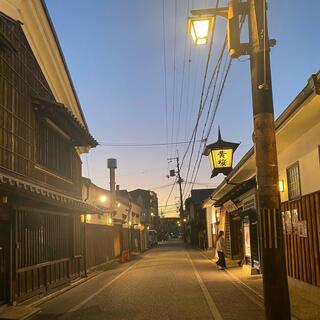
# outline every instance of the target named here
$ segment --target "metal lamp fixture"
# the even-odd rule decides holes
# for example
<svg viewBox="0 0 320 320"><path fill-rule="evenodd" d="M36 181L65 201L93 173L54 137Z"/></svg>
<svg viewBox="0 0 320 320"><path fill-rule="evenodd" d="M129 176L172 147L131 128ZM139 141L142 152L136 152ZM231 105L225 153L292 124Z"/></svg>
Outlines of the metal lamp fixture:
<svg viewBox="0 0 320 320"><path fill-rule="evenodd" d="M205 147L204 155L208 156L212 172L211 178L212 178L220 173L227 175L232 171L233 155L234 151L238 148L239 144L237 143L229 142L222 140L220 131L219 127L218 136L218 140L214 143L209 145Z"/></svg>
<svg viewBox="0 0 320 320"><path fill-rule="evenodd" d="M213 21L214 17L197 17L195 18L193 17L188 19L188 31L196 45L203 45L207 44L209 37L210 32L212 31Z"/></svg>

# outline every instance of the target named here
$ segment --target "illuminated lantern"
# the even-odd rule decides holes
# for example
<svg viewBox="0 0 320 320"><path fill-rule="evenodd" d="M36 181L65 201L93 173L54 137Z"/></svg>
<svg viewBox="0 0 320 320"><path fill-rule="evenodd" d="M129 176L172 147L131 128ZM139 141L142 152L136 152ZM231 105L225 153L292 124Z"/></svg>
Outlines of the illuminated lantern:
<svg viewBox="0 0 320 320"><path fill-rule="evenodd" d="M218 138L217 142L206 146L204 153L204 155L208 156L212 172L211 178L212 178L220 173L227 175L232 171L233 155L234 151L238 148L239 144L235 143L229 142L222 140L220 130L219 128L218 134Z"/></svg>
<svg viewBox="0 0 320 320"><path fill-rule="evenodd" d="M213 21L213 17L193 17L188 19L188 31L192 38L194 42L197 46L207 44L209 37L210 32L212 31Z"/></svg>

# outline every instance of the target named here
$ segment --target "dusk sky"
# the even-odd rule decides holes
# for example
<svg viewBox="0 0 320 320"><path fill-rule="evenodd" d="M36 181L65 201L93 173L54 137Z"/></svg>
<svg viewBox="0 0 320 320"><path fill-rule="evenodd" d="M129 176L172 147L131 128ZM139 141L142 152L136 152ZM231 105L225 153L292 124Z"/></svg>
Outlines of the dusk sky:
<svg viewBox="0 0 320 320"><path fill-rule="evenodd" d="M91 133L102 144L83 157L83 174L102 187L109 188L109 177L107 169L107 158L114 157L119 160L115 179L122 189L132 190L138 188L153 190L158 193L160 206L166 203L174 179L166 177L168 170L174 168L174 163L168 163L167 158L176 156L177 146L181 158L187 145L136 147L110 146L110 144L151 144L189 141L194 126L199 103L208 47L196 48L186 34L188 8L214 7L217 1L164 0L165 42L163 36L163 0L45 0L52 19ZM319 24L320 1L270 0L268 4L269 36L277 40L277 44L271 51L272 76L275 111L277 117L304 87L309 77L320 69L320 43L318 34ZM217 138L217 127L221 127L222 137L227 141L242 142L235 155L235 163L252 147L252 114L251 91L248 56L233 60L208 143L214 142ZM210 169L207 159L203 157L195 188L216 187L224 177L220 176L210 180ZM224 40L225 21L218 17L214 41L212 61L209 70L210 76ZM167 213L173 214L178 200L178 190L176 186L168 203ZM188 160L187 156L182 169L182 177L185 178ZM199 127L199 139L204 125L205 112ZM165 90L165 69L167 89L167 104ZM166 62L164 66L164 43L165 44ZM189 183L185 191L187 197L190 187ZM220 6L226 5L227 1L222 0ZM166 104L168 121L166 127ZM198 154L198 143L194 153Z"/></svg>

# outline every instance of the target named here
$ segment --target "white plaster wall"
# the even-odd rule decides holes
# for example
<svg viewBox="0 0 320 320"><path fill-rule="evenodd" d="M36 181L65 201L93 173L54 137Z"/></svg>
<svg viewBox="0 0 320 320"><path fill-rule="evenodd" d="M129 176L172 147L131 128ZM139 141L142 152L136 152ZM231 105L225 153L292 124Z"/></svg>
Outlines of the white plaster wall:
<svg viewBox="0 0 320 320"><path fill-rule="evenodd" d="M210 207L206 208L206 216L207 226L207 230L208 240L207 238L208 244L208 248L212 248L213 245L212 240L212 230L211 226L213 222L214 207Z"/></svg>
<svg viewBox="0 0 320 320"><path fill-rule="evenodd" d="M320 190L320 161L319 156L320 134L320 121L317 125L308 130L279 154L278 155L279 175L279 179L284 181L285 187L285 191L280 193L282 202L288 201L288 194L286 168L298 161L299 162L301 189L301 194L304 195Z"/></svg>

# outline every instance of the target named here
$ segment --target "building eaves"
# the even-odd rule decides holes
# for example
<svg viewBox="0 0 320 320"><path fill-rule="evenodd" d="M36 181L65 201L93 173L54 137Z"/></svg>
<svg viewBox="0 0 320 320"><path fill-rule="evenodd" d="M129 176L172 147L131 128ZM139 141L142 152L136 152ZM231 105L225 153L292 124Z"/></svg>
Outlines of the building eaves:
<svg viewBox="0 0 320 320"><path fill-rule="evenodd" d="M56 42L62 61L64 65L65 70L68 77L68 79L78 106L83 122L87 130L89 130L88 127L81 105L72 80L71 75L67 66L67 65L61 46L56 32L51 18L46 4L44 0L40 0L41 3L46 16L50 27L54 38Z"/></svg>

